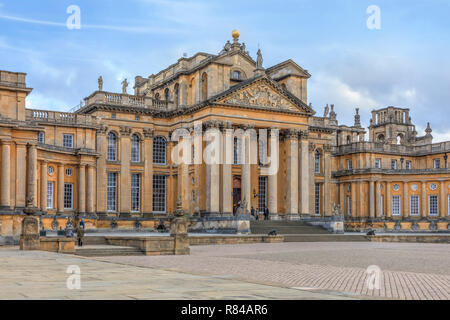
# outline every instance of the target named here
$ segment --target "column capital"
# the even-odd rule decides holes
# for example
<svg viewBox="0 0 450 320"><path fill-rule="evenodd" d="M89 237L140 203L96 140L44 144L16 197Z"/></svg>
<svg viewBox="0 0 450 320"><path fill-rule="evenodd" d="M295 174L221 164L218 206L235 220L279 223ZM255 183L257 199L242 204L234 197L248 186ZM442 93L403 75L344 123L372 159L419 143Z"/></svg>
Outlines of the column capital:
<svg viewBox="0 0 450 320"><path fill-rule="evenodd" d="M49 160L47 159L41 159L41 163L44 164L48 164L49 162Z"/></svg>
<svg viewBox="0 0 450 320"><path fill-rule="evenodd" d="M132 130L131 127L127 126L120 126L119 133L120 131L120 136L122 137L126 137L130 136Z"/></svg>
<svg viewBox="0 0 450 320"><path fill-rule="evenodd" d="M303 141L304 140L308 139L309 135L309 131L307 130L304 130L300 131L301 135L300 133L300 137Z"/></svg>
<svg viewBox="0 0 450 320"><path fill-rule="evenodd" d="M152 139L154 136L154 128L144 128L143 130L143 134L145 139Z"/></svg>
<svg viewBox="0 0 450 320"><path fill-rule="evenodd" d="M102 134L102 135L106 134L107 130L108 130L108 126L104 125L100 125L100 127L96 129L97 134Z"/></svg>
<svg viewBox="0 0 450 320"><path fill-rule="evenodd" d="M308 148L309 152L313 152L316 148L316 145L314 143L310 142L308 146Z"/></svg>
<svg viewBox="0 0 450 320"><path fill-rule="evenodd" d="M79 163L77 166L80 168L85 167L89 164L85 163Z"/></svg>
<svg viewBox="0 0 450 320"><path fill-rule="evenodd" d="M1 142L2 145L11 145L12 140L10 139L2 139Z"/></svg>
<svg viewBox="0 0 450 320"><path fill-rule="evenodd" d="M60 168L64 167L64 163L57 163L57 167Z"/></svg>
<svg viewBox="0 0 450 320"><path fill-rule="evenodd" d="M284 131L284 135L285 135L287 139L298 139L299 137L300 131L296 129L288 129Z"/></svg>

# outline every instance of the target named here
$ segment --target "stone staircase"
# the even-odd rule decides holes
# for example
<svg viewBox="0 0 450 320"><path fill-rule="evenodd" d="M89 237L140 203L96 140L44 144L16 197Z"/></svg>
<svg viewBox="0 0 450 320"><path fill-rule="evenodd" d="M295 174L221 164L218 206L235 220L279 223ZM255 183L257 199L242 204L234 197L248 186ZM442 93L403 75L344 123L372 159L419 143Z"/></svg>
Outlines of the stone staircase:
<svg viewBox="0 0 450 320"><path fill-rule="evenodd" d="M87 257L112 256L132 256L145 255L140 249L133 247L118 246L106 245L84 245L81 247L75 246L75 255L83 256Z"/></svg>
<svg viewBox="0 0 450 320"><path fill-rule="evenodd" d="M323 228L319 226L313 226L301 221L284 221L262 220L254 220L250 222L251 234L267 234L272 230L276 230L277 234L282 235L305 234L330 234L330 232Z"/></svg>

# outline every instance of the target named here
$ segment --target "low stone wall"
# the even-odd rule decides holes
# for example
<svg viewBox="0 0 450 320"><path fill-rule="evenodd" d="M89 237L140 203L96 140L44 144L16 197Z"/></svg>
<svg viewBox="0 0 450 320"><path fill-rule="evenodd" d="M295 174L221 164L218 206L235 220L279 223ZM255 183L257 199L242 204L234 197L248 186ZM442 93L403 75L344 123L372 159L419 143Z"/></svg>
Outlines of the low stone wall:
<svg viewBox="0 0 450 320"><path fill-rule="evenodd" d="M345 220L345 231L361 231L369 229L374 229L379 232L411 233L441 233L450 234L450 221L447 219L419 219L410 218L406 219L391 219L387 220L379 219L369 220L365 219L360 221L354 220Z"/></svg>
<svg viewBox="0 0 450 320"><path fill-rule="evenodd" d="M238 244L261 243L279 243L284 242L284 237L282 236L253 235L243 235L241 236L189 236L189 241L190 245L206 245L229 244Z"/></svg>
<svg viewBox="0 0 450 320"><path fill-rule="evenodd" d="M189 232L203 233L242 234L250 234L250 215L246 214L240 214L238 215L229 215L207 216L196 218L191 218L190 223L188 228Z"/></svg>
<svg viewBox="0 0 450 320"><path fill-rule="evenodd" d="M141 237L135 237L105 236L107 243L111 245L122 246L126 246L139 248L145 255L171 255L175 254L174 250L174 238L170 236Z"/></svg>
<svg viewBox="0 0 450 320"><path fill-rule="evenodd" d="M433 235L409 235L405 234L403 235L383 235L367 236L368 239L373 242L401 242L422 243L450 243L450 235L437 235L439 234Z"/></svg>
<svg viewBox="0 0 450 320"><path fill-rule="evenodd" d="M73 238L57 237L40 237L40 250L45 251L61 253L71 254L75 253L75 241L77 241Z"/></svg>

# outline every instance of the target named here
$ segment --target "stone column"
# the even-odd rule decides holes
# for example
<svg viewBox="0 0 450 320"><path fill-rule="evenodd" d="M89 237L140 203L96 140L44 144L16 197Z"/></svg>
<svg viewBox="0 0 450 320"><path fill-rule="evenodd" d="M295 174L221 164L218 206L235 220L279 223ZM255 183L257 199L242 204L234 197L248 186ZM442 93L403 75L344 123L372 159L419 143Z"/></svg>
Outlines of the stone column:
<svg viewBox="0 0 450 320"><path fill-rule="evenodd" d="M330 182L331 176L331 158L330 160L331 145L324 145L323 151L324 149L323 162L324 171L323 200L323 210L324 216L330 216L331 214L331 186Z"/></svg>
<svg viewBox="0 0 450 320"><path fill-rule="evenodd" d="M2 140L2 155L1 178L1 198L0 196L1 207L5 209L10 209L10 188L11 176L10 171L11 167L10 158L10 148L11 140Z"/></svg>
<svg viewBox="0 0 450 320"><path fill-rule="evenodd" d="M60 163L59 165L58 163L58 171L57 192L57 213L59 214L63 214L64 212L64 173L65 175L64 168L64 164Z"/></svg>
<svg viewBox="0 0 450 320"><path fill-rule="evenodd" d="M445 181L441 181L440 184L440 217L444 218L447 216L448 212L445 211L448 200L446 196L446 192L447 188L445 184L444 185Z"/></svg>
<svg viewBox="0 0 450 320"><path fill-rule="evenodd" d="M103 126L97 131L96 141L97 140L96 146L99 157L97 158L96 175L97 182L96 183L96 210L98 214L105 215L107 210L106 207L107 178L106 166L107 146L107 140L106 135L107 127Z"/></svg>
<svg viewBox="0 0 450 320"><path fill-rule="evenodd" d="M409 216L409 209L408 211L409 203L408 191L409 185L408 187L408 182L404 182L403 185L403 217L405 218Z"/></svg>
<svg viewBox="0 0 450 320"><path fill-rule="evenodd" d="M48 161L44 159L41 163L41 195L40 199L41 205L41 211L45 213L46 211L47 213L47 181Z"/></svg>
<svg viewBox="0 0 450 320"><path fill-rule="evenodd" d="M131 195L130 188L130 172L131 150L131 139L130 141L131 128L126 126L120 126L120 143L119 147L120 153L120 185L119 189L120 195L120 199L119 203L120 207L120 216L128 217L131 213L131 206L130 199Z"/></svg>
<svg viewBox="0 0 450 320"><path fill-rule="evenodd" d="M268 175L268 190L269 188L268 197L268 202L269 216L270 220L280 220L278 213L278 170L274 175ZM279 138L278 130L270 130L270 140L267 145L270 145L270 156L272 160L276 157L279 157L279 153L278 144L271 144L272 139L276 139L278 142ZM278 161L279 164L279 160Z"/></svg>
<svg viewBox="0 0 450 320"><path fill-rule="evenodd" d="M152 215L153 207L153 146L154 130L153 128L143 129L144 137L144 177L143 186L144 190L142 199L143 201L143 213L144 217L148 217Z"/></svg>
<svg viewBox="0 0 450 320"><path fill-rule="evenodd" d="M301 178L300 182L301 192L300 197L301 207L300 212L304 215L310 215L310 206L309 193L313 191L309 187L310 174L309 157L309 151L308 132L304 130L301 134L301 143L300 141L301 149L301 155L300 159L301 171Z"/></svg>
<svg viewBox="0 0 450 320"><path fill-rule="evenodd" d="M26 158L27 152L25 143L16 143L16 207L21 208L25 207L26 203Z"/></svg>
<svg viewBox="0 0 450 320"><path fill-rule="evenodd" d="M344 214L346 214L345 209L345 185L342 181L340 184L339 182L339 202L341 210Z"/></svg>
<svg viewBox="0 0 450 320"><path fill-rule="evenodd" d="M33 200L30 204L34 207L37 207L37 148L35 144L30 144L28 150L28 198Z"/></svg>
<svg viewBox="0 0 450 320"><path fill-rule="evenodd" d="M387 181L386 184L386 192L385 190L386 198L386 205L387 203L386 210L386 214L385 212L386 217L391 218L392 216L392 198L391 194L392 194L391 182Z"/></svg>
<svg viewBox="0 0 450 320"><path fill-rule="evenodd" d="M379 181L376 182L376 188L375 186L376 192L376 217L381 217L381 206L383 205L381 202L381 182Z"/></svg>
<svg viewBox="0 0 450 320"><path fill-rule="evenodd" d="M422 181L424 182L421 182L421 214L422 218L426 218L427 216L427 195L426 186L426 182Z"/></svg>
<svg viewBox="0 0 450 320"><path fill-rule="evenodd" d="M80 164L79 167L79 173L78 194L78 211L81 215L86 213L86 164Z"/></svg>
<svg viewBox="0 0 450 320"><path fill-rule="evenodd" d="M213 152L213 154L210 154L209 164L206 165L207 177L207 189L206 193L207 197L207 209L210 215L218 215L220 211L220 155L215 152L221 152L221 144L220 140L221 136L220 132L215 124L211 124L207 130L207 134L209 139L207 148L208 152Z"/></svg>
<svg viewBox="0 0 450 320"><path fill-rule="evenodd" d="M250 140L250 136L244 134L242 137L242 161L241 170L242 168L241 180L242 184L241 185L241 201L245 200L247 203L247 210L250 214L251 204L251 170L250 161L251 157L250 152L251 141Z"/></svg>
<svg viewBox="0 0 450 320"><path fill-rule="evenodd" d="M94 166L92 165L88 165L87 170L87 200L86 209L88 214L93 214L94 212Z"/></svg>
<svg viewBox="0 0 450 320"><path fill-rule="evenodd" d="M365 217L365 213L364 198L364 191L363 193L364 187L364 181L359 181L358 184L358 204L359 202L358 215L360 217Z"/></svg>
<svg viewBox="0 0 450 320"><path fill-rule="evenodd" d="M298 207L298 192L299 188L298 179L299 174L298 173L298 131L294 129L290 129L287 134L288 161L287 170L287 208L286 216L287 220L299 220ZM302 154L303 156L303 149ZM303 161L302 164L303 167Z"/></svg>
<svg viewBox="0 0 450 320"><path fill-rule="evenodd" d="M223 150L222 175L223 180L222 187L222 210L223 214L228 215L233 215L232 200L232 173L233 153L234 149L233 142L233 131L229 125L224 129Z"/></svg>
<svg viewBox="0 0 450 320"><path fill-rule="evenodd" d="M369 215L372 220L375 216L375 183L374 181L370 181L369 184L369 208L370 206Z"/></svg>
<svg viewBox="0 0 450 320"><path fill-rule="evenodd" d="M357 208L356 202L357 204L357 197L356 188L357 184L356 182L352 182L351 185L351 215L352 217L356 217L357 216L356 212Z"/></svg>

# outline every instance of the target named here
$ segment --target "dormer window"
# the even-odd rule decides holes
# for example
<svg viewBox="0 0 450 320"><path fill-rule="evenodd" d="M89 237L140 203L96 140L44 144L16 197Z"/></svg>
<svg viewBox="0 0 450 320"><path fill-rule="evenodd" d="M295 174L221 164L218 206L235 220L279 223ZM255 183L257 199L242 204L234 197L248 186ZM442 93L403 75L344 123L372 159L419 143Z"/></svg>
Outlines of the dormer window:
<svg viewBox="0 0 450 320"><path fill-rule="evenodd" d="M241 79L241 75L240 71L237 71L237 70L233 72L233 79L241 80L239 79Z"/></svg>

